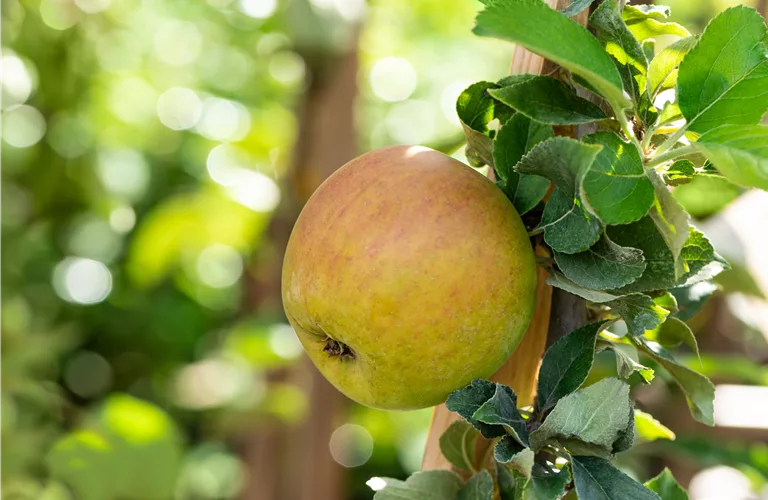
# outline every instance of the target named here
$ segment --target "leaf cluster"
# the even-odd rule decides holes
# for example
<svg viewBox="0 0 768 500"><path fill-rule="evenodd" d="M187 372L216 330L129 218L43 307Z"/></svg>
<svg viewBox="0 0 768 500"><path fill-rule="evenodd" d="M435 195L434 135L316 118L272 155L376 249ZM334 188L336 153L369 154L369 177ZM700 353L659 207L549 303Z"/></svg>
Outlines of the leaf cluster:
<svg viewBox="0 0 768 500"><path fill-rule="evenodd" d="M513 389L480 379L449 396L446 406L464 418L447 429L440 442L444 454L456 468L471 475L468 481L452 474L456 494L444 498L511 499L558 499L573 488L580 499L669 499L688 498L667 471L642 486L609 463L614 455L631 447L638 433L645 439L673 439L675 435L651 416L633 408L629 379L649 384L660 367L680 386L695 420L713 426L714 386L706 377L677 360L672 352L683 344L698 356L697 340L685 322L719 289L712 279L729 266L672 195L672 189L700 176L725 178L743 187L768 189L768 127L760 124L768 108L768 30L764 20L753 8L730 7L711 21L701 36L692 36L683 26L669 21L668 6L625 6L618 0L604 0L591 10L588 29L569 18L591 6L593 0L575 0L562 13L550 8L541 0L485 0L473 31L478 35L511 41L557 64L561 70L551 75L514 74L495 82L478 82L463 91L456 105L467 139L466 156L473 166L491 166L497 184L524 218L530 235L551 249L548 283L586 300L597 321L571 332L547 350L539 372L536 404L528 410L519 410ZM618 378L608 378L582 388L598 351L614 352ZM495 466L475 461L475 445L481 437L492 441ZM654 39L662 34L678 39L657 52ZM562 136L576 126L589 131L577 139ZM418 498L407 496L388 496L389 485L376 498ZM413 489L406 481L397 488Z"/></svg>

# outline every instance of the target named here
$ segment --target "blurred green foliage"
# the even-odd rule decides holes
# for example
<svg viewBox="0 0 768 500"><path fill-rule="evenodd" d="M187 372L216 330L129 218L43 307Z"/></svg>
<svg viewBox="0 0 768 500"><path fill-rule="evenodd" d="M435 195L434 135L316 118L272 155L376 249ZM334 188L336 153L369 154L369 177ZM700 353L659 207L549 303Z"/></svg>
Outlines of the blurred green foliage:
<svg viewBox="0 0 768 500"><path fill-rule="evenodd" d="M354 23L365 20L359 39L358 118L360 151L393 143L453 144L462 134L454 106L457 95L471 82L506 75L512 47L470 34L478 2L474 0L210 0L204 2L117 0L8 0L2 3L2 344L2 498L47 500L88 499L236 498L247 476L231 445L232 436L274 418L291 426L311 415L306 394L293 382L267 383L268 371L296 362L302 351L290 327L271 311L254 311L244 292L253 280L251 256L265 244L264 232L281 195L279 186L289 164L298 131L296 115L318 53L354 50ZM368 432L374 445L361 465L351 468L348 480L349 498L371 498L365 482L374 475L401 477L419 467L431 411L389 413L353 406L346 420ZM722 1L693 2L671 1L676 20L700 28L726 4ZM703 179L682 187L681 202L709 216L737 196L712 199Z"/></svg>

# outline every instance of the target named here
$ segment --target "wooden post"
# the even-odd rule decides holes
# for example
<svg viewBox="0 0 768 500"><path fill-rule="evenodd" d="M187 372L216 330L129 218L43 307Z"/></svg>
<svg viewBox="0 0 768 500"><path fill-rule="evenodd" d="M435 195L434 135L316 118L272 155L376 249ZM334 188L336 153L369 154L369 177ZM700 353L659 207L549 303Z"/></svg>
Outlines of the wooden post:
<svg viewBox="0 0 768 500"><path fill-rule="evenodd" d="M505 364L497 372L491 380L511 386L518 396L518 404L523 407L532 404L535 396L536 376L547 342L552 306L552 289L546 282L547 272L542 268L538 268L537 274L538 278L536 308L531 322L520 345ZM453 469L442 454L439 447L439 439L443 432L452 422L461 418L441 404L434 411L421 468L422 470L445 469ZM550 74L557 68L553 63L519 46L515 49L510 68L510 73ZM547 0L548 5L555 9L561 9L570 4L569 0ZM538 246L534 251L540 256L547 255L546 247ZM578 22L586 25L587 11L576 17ZM489 446L488 442L484 440L478 446L478 451ZM568 130L569 135L575 134L575 130ZM562 134L566 131L555 131Z"/></svg>

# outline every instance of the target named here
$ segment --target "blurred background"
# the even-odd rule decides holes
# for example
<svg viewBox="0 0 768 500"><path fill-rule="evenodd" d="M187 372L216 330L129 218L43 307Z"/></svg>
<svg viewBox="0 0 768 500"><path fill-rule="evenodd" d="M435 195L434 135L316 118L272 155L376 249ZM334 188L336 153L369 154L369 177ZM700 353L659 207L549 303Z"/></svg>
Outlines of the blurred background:
<svg viewBox="0 0 768 500"><path fill-rule="evenodd" d="M479 1L469 0L3 0L2 13L2 498L47 500L282 499L370 499L374 492L366 483L374 476L404 477L419 468L431 411L385 412L359 407L332 389L309 364L282 312L278 288L282 250L302 204L325 177L359 152L390 144L425 144L463 159L461 130L454 108L457 94L472 82L506 75L513 46L470 34ZM692 356L685 358L717 383L716 429L695 424L678 389L659 372L652 385L635 388L639 408L656 416L670 431L656 435L640 430L640 444L621 457L621 468L643 481L668 465L697 499L734 500L768 498L768 260L768 192L746 192L725 180L700 176L674 193L734 268L719 279L720 292L690 321L702 348L702 364ZM765 10L765 1L672 0L673 18L698 33L719 10L743 2ZM597 358L595 377L615 370L611 353Z"/></svg>

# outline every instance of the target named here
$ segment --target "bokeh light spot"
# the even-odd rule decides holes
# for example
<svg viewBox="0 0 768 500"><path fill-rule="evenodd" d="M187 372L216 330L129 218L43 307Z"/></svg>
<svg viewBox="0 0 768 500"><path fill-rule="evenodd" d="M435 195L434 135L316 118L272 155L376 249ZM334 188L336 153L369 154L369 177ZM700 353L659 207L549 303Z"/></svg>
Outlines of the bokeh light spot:
<svg viewBox="0 0 768 500"><path fill-rule="evenodd" d="M376 62L373 67L370 74L370 82L372 90L376 96L385 101L392 102L403 101L412 95L416 88L417 84L417 74L410 62L405 59L394 57L387 57Z"/></svg>
<svg viewBox="0 0 768 500"><path fill-rule="evenodd" d="M157 92L151 85L144 80L137 77L130 77L119 81L111 87L108 100L109 110L118 118L127 123L140 123L149 120L155 115L155 111L157 98Z"/></svg>
<svg viewBox="0 0 768 500"><path fill-rule="evenodd" d="M213 88L229 92L237 91L253 81L254 74L256 70L256 64L253 57L247 52L237 47L220 44L208 48L201 56L198 66L201 76L205 83ZM221 77L226 74L226 78Z"/></svg>
<svg viewBox="0 0 768 500"><path fill-rule="evenodd" d="M81 17L82 13L71 1L65 0L42 0L39 5L40 16L44 23L49 27L55 30L65 30L75 25Z"/></svg>
<svg viewBox="0 0 768 500"><path fill-rule="evenodd" d="M33 89L33 80L24 62L14 53L8 50L3 50L0 59L0 65L2 80L2 103L4 110L18 104L23 104L29 97Z"/></svg>
<svg viewBox="0 0 768 500"><path fill-rule="evenodd" d="M134 228L136 221L136 216L134 210L129 206L122 206L114 209L110 212L109 219L109 223L113 230L119 233L126 233Z"/></svg>
<svg viewBox="0 0 768 500"><path fill-rule="evenodd" d="M230 246L219 244L215 244L206 248L199 254L196 267L198 276L203 283L214 288L225 288L234 285L239 279L243 271L243 263L242 258L236 250Z"/></svg>
<svg viewBox="0 0 768 500"><path fill-rule="evenodd" d="M374 444L373 438L369 431L361 426L353 424L344 424L335 430L330 439L329 446L331 454L334 460L341 465L348 468L357 467L366 463L372 455Z"/></svg>
<svg viewBox="0 0 768 500"><path fill-rule="evenodd" d="M89 258L105 263L111 262L120 252L122 245L121 239L106 220L92 214L87 214L77 218L72 222L67 243L68 250L75 256Z"/></svg>
<svg viewBox="0 0 768 500"><path fill-rule="evenodd" d="M366 11L366 5L365 0L310 0L310 3L317 8L328 11L333 11L345 20L351 22L356 21L362 18Z"/></svg>
<svg viewBox="0 0 768 500"><path fill-rule="evenodd" d="M135 43L135 35L126 30L122 31L115 30L107 33L98 38L96 45L96 54L100 65L106 70L115 73L126 72L138 69L142 62L141 48Z"/></svg>
<svg viewBox="0 0 768 500"><path fill-rule="evenodd" d="M217 407L230 403L246 392L256 394L259 398L264 396L264 387L254 384L251 372L244 366L218 359L208 359L185 366L177 373L175 383L175 393L176 401L180 406L192 409L201 409Z"/></svg>
<svg viewBox="0 0 768 500"><path fill-rule="evenodd" d="M401 144L418 144L427 142L434 138L435 132L435 122L433 113L434 109L430 104L424 101L416 100L409 100L394 105L389 111L385 119L385 123L388 133L392 139Z"/></svg>
<svg viewBox="0 0 768 500"><path fill-rule="evenodd" d="M79 9L86 13L92 14L104 11L111 6L111 0L73 0Z"/></svg>
<svg viewBox="0 0 768 500"><path fill-rule="evenodd" d="M228 195L234 200L251 209L258 212L269 212L277 206L280 200L280 191L275 181L263 174L249 169L251 160L246 151L229 144L221 144L210 151L206 164L209 175L213 181L227 188Z"/></svg>
<svg viewBox="0 0 768 500"><path fill-rule="evenodd" d="M91 259L71 257L67 257L58 264L54 270L53 281L54 290L63 299L70 302L87 305L102 302L109 294L112 288L112 276L109 270L103 263Z"/></svg>
<svg viewBox="0 0 768 500"><path fill-rule="evenodd" d="M237 141L243 138L248 132L250 128L250 116L246 109L240 104L229 100L217 98L207 98L203 102L202 116L196 127L197 131L206 138L219 141Z"/></svg>
<svg viewBox="0 0 768 500"><path fill-rule="evenodd" d="M53 116L49 123L48 131L46 135L46 140L57 153L64 158L69 159L73 159L81 156L90 150L93 143L93 135L88 121L79 117L66 114L58 114Z"/></svg>
<svg viewBox="0 0 768 500"><path fill-rule="evenodd" d="M373 477L367 481L366 484L368 486L374 491L378 491L382 489L386 486L387 482L383 478L377 477Z"/></svg>
<svg viewBox="0 0 768 500"><path fill-rule="evenodd" d="M158 440L168 435L172 430L172 424L168 417L160 408L130 396L118 395L110 398L106 405L103 415L104 420L111 430L115 432L127 441L137 443L145 443Z"/></svg>
<svg viewBox="0 0 768 500"><path fill-rule="evenodd" d="M273 55L269 63L268 69L271 76L277 81L286 85L294 85L299 83L304 79L305 73L305 64L303 58L295 52L289 51L282 51Z"/></svg>
<svg viewBox="0 0 768 500"><path fill-rule="evenodd" d="M714 421L717 426L726 427L749 428L764 429L768 428L768 387L727 384L720 384L716 386L714 409Z"/></svg>
<svg viewBox="0 0 768 500"><path fill-rule="evenodd" d="M80 351L68 362L64 370L63 376L66 386L75 394L84 398L92 398L100 395L107 391L112 383L112 369L108 361L99 354L89 351Z"/></svg>
<svg viewBox="0 0 768 500"><path fill-rule="evenodd" d="M691 500L721 500L725 499L734 500L752 500L756 498L752 491L749 478L737 469L730 467L721 465L703 469L696 474L691 480L689 486L689 493Z"/></svg>
<svg viewBox="0 0 768 500"><path fill-rule="evenodd" d="M277 7L277 0L239 0L239 6L243 13L250 17L258 19L264 19L270 17L275 11Z"/></svg>
<svg viewBox="0 0 768 500"><path fill-rule="evenodd" d="M246 474L243 464L237 456L227 451L224 446L212 443L206 443L187 453L186 463L180 475L176 498L217 499L236 498L244 485Z"/></svg>
<svg viewBox="0 0 768 500"><path fill-rule="evenodd" d="M304 350L292 327L287 324L276 324L271 327L269 334L269 346L274 353L284 359L289 360L297 359Z"/></svg>
<svg viewBox="0 0 768 500"><path fill-rule="evenodd" d="M154 37L154 53L159 60L171 66L183 66L192 63L199 57L203 43L203 37L196 25L188 21L168 20L160 25Z"/></svg>
<svg viewBox="0 0 768 500"><path fill-rule="evenodd" d="M97 158L97 175L107 190L114 194L133 200L141 198L146 191L150 181L150 168L143 156L139 151L128 149L111 149L100 151Z"/></svg>
<svg viewBox="0 0 768 500"><path fill-rule="evenodd" d="M162 93L158 99L157 104L157 113L160 120L165 126L173 130L184 130L194 127L200 119L202 112L202 102L195 92L189 89L180 87L173 87Z"/></svg>
<svg viewBox="0 0 768 500"><path fill-rule="evenodd" d="M33 145L40 141L45 134L46 128L46 122L43 116L36 108L26 105L19 105L4 111L2 121L2 132L3 140L11 146L18 148L25 148Z"/></svg>

